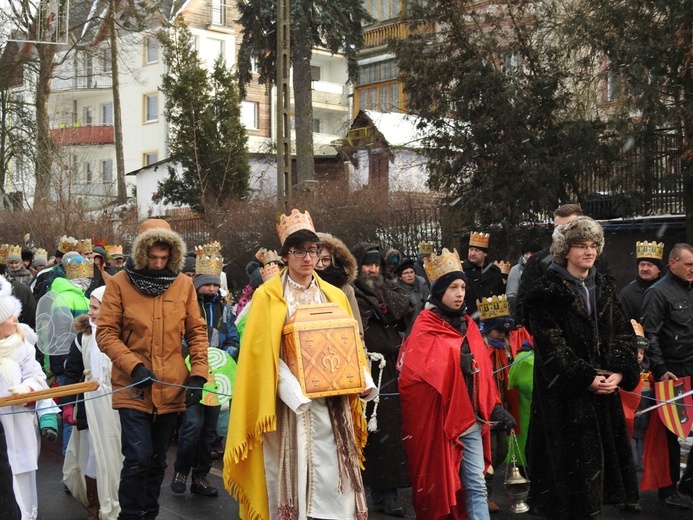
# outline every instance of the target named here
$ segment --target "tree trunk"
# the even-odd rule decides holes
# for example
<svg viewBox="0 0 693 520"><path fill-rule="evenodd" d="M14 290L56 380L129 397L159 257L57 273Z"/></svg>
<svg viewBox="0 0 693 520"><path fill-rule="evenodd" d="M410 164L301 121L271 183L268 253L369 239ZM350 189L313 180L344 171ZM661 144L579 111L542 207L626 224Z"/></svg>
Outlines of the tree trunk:
<svg viewBox="0 0 693 520"><path fill-rule="evenodd" d="M310 64L312 47L310 37L309 19L308 18L310 10L305 8L302 15L294 27L296 37L292 41L293 75L293 84L295 115L296 154L297 172L297 181L298 189L302 190L308 188L306 182L315 180L314 165L312 87L311 68Z"/></svg>
<svg viewBox="0 0 693 520"><path fill-rule="evenodd" d="M54 65L54 45L35 45L39 60L39 66L37 78L35 105L36 132L35 187L33 208L44 208L50 199L50 188L53 157L53 148L50 133L48 110L48 103L51 91L51 81Z"/></svg>
<svg viewBox="0 0 693 520"><path fill-rule="evenodd" d="M117 195L116 202L123 205L127 200L124 159L122 129L121 108L119 86L119 71L118 56L117 37L115 19L115 0L110 0L109 5L110 12L109 19L110 45L113 106L115 142L117 181Z"/></svg>

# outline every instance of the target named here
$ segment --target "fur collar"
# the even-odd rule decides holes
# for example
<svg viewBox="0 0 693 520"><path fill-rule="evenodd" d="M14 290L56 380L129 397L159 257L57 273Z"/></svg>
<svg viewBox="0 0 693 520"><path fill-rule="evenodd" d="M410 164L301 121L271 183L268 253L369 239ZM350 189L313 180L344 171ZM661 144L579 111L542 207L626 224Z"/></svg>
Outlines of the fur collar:
<svg viewBox="0 0 693 520"><path fill-rule="evenodd" d="M175 273L179 272L183 265L185 258L186 246L179 234L171 230L159 228L154 228L143 232L136 237L132 249L132 257L135 270L141 270L146 268L147 264L147 256L149 248L157 242L162 242L170 246L170 255L166 268Z"/></svg>
<svg viewBox="0 0 693 520"><path fill-rule="evenodd" d="M336 261L344 270L346 274L346 282L351 283L357 278L358 270L356 259L344 243L343 241L327 233L317 233L320 240L331 252Z"/></svg>

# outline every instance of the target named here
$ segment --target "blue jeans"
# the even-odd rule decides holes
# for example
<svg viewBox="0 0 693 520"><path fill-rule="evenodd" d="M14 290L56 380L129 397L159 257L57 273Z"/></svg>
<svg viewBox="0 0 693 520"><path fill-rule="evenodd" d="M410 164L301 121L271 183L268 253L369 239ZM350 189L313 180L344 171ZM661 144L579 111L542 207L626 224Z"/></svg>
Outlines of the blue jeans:
<svg viewBox="0 0 693 520"><path fill-rule="evenodd" d="M159 511L158 499L166 467L166 455L175 429L177 413L155 415L131 409L119 409L121 428L122 453L124 457L119 489L119 499L121 510L118 520L131 520L145 518L156 518Z"/></svg>
<svg viewBox="0 0 693 520"><path fill-rule="evenodd" d="M174 470L187 476L191 469L193 478L207 476L213 464L211 453L216 435L216 428L220 410L220 406L208 406L198 403L187 408L184 414L183 422L179 430L178 447L176 460L174 464Z"/></svg>
<svg viewBox="0 0 693 520"><path fill-rule="evenodd" d="M460 475L464 489L466 508L469 520L486 520L490 519L490 515L487 502L487 492L484 474L484 464L482 434L482 428L476 430L461 436L459 438L464 447L462 461L460 467Z"/></svg>

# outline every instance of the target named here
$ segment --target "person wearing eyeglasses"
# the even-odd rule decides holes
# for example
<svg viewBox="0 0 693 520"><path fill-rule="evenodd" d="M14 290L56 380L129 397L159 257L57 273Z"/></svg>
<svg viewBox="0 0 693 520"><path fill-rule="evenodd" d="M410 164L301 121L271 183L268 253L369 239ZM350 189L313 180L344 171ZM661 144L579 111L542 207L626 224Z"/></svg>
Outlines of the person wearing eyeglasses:
<svg viewBox="0 0 693 520"><path fill-rule="evenodd" d="M613 278L596 271L594 263L604 246L604 235L601 225L588 217L580 216L554 229L550 251L554 259L545 275L535 283L525 299L526 312L534 337L534 384L528 445L528 468L531 484L529 498L530 512L552 519L586 519L599 517L602 504L613 504L632 512L640 512L636 471L618 389L632 391L639 382L635 334L618 301Z"/></svg>
<svg viewBox="0 0 693 520"><path fill-rule="evenodd" d="M365 367L367 385L365 393L308 399L303 393L299 382L285 363L282 329L300 305L333 302L351 315L352 311L345 294L313 273L322 252L320 240L316 234L309 214L293 210L290 215L282 215L277 228L282 245L279 254L287 267L266 280L253 294L242 339L230 413L228 436L224 458L224 479L226 487L239 503L241 518L365 519L368 511L360 470L367 433L362 401L376 397L377 390Z"/></svg>

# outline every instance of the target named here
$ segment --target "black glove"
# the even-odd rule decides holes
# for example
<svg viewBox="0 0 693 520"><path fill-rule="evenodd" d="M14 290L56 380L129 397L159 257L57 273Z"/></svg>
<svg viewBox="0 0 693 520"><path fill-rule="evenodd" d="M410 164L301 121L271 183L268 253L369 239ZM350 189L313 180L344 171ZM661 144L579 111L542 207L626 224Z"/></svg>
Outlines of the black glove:
<svg viewBox="0 0 693 520"><path fill-rule="evenodd" d="M152 385L155 374L148 368L142 363L139 363L133 370L131 373L131 377L132 381L138 389L142 389L146 388Z"/></svg>
<svg viewBox="0 0 693 520"><path fill-rule="evenodd" d="M186 397L185 401L186 409L196 404L199 404L202 398L203 387L206 382L205 378L198 376L192 376L189 380L186 391Z"/></svg>
<svg viewBox="0 0 693 520"><path fill-rule="evenodd" d="M496 404L494 408L491 415L491 421L497 423L490 428L495 431L509 430L516 428L517 424L513 416L500 405Z"/></svg>
<svg viewBox="0 0 693 520"><path fill-rule="evenodd" d="M58 432L54 428L50 427L44 427L46 428L41 428L40 432L42 438L48 442L55 443L58 438Z"/></svg>

